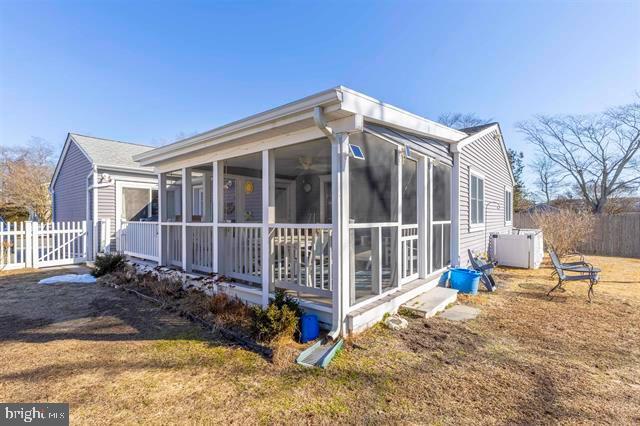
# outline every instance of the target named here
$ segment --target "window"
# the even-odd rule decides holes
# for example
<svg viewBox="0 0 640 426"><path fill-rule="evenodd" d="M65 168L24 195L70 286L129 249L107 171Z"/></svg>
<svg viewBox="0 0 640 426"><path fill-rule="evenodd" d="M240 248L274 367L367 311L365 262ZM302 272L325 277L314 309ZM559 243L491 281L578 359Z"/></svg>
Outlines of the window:
<svg viewBox="0 0 640 426"><path fill-rule="evenodd" d="M510 223L512 222L512 192L509 190L505 190L505 222Z"/></svg>
<svg viewBox="0 0 640 426"><path fill-rule="evenodd" d="M484 224L484 179L480 176L472 173L470 175L470 224L473 225Z"/></svg>

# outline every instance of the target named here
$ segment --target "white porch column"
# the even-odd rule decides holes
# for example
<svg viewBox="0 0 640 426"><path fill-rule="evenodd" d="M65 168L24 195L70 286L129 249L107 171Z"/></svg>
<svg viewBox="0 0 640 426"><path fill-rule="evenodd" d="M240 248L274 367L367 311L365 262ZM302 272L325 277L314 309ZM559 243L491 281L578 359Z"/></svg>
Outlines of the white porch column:
<svg viewBox="0 0 640 426"><path fill-rule="evenodd" d="M212 237L213 245L213 273L220 273L219 252L219 222L222 209L223 201L222 189L223 175L222 176L223 168L219 166L220 161L214 161L212 168L213 177L212 188L212 211L213 233Z"/></svg>
<svg viewBox="0 0 640 426"><path fill-rule="evenodd" d="M403 185L402 181L404 161L403 149L402 152L399 147L397 150L396 148L397 168L397 218L398 227L397 225L396 248L396 286L400 288L402 276L404 269L404 265L402 261L402 246L401 241L402 231L401 227L403 223L402 218L402 213L403 205L402 201L403 193ZM380 286L380 293L382 292L382 288ZM380 276L382 272L380 269Z"/></svg>
<svg viewBox="0 0 640 426"><path fill-rule="evenodd" d="M451 265L456 266L460 265L460 153L457 144L451 146L451 150L453 154L453 164L451 180L451 206L450 247Z"/></svg>
<svg viewBox="0 0 640 426"><path fill-rule="evenodd" d="M166 174L161 172L158 176L158 220L157 233L158 255L158 265L163 266L167 264L165 244L163 233L164 230L162 224L166 219Z"/></svg>
<svg viewBox="0 0 640 426"><path fill-rule="evenodd" d="M419 278L425 278L429 273L429 257L430 251L428 225L429 194L428 189L428 181L429 164L426 156L419 159L417 172L418 172L417 180L418 186L417 203L418 201L418 249L419 253L418 270Z"/></svg>
<svg viewBox="0 0 640 426"><path fill-rule="evenodd" d="M271 277L271 266L272 262L271 253L271 247L269 233L269 225L275 223L275 163L273 153L268 150L262 150L262 233L261 252L262 296L262 306L265 307L269 304L269 296Z"/></svg>
<svg viewBox="0 0 640 426"><path fill-rule="evenodd" d="M191 237L192 233L187 228L187 218L191 219L192 202L191 177L191 168L182 168L182 195L181 199L182 203L181 213L182 225L182 269L186 272L191 272L192 260L191 262L192 244Z"/></svg>
<svg viewBox="0 0 640 426"><path fill-rule="evenodd" d="M333 292L332 297L332 320L334 329L339 328L344 334L345 326L344 322L349 308L350 294L350 266L349 201L350 197L349 188L349 134L341 133L335 136L336 143L332 143L332 223L332 248L335 266L332 271Z"/></svg>

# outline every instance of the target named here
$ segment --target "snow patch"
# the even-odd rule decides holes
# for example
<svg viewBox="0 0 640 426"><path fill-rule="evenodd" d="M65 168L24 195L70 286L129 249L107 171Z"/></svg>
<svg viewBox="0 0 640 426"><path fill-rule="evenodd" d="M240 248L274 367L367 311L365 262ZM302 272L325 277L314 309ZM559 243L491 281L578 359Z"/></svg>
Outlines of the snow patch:
<svg viewBox="0 0 640 426"><path fill-rule="evenodd" d="M39 281L38 283L46 285L61 283L67 283L90 284L94 284L96 281L95 277L89 274L65 274L46 278Z"/></svg>

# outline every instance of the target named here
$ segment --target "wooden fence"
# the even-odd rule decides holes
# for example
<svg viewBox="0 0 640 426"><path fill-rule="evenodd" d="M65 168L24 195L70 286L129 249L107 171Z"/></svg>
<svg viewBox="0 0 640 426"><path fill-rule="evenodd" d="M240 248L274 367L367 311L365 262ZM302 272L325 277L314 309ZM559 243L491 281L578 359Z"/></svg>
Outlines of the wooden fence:
<svg viewBox="0 0 640 426"><path fill-rule="evenodd" d="M591 236L579 249L582 253L599 255L640 258L640 213L626 213L628 214L610 215L602 215L596 217ZM514 227L519 228L537 228L531 215L527 213L514 213Z"/></svg>

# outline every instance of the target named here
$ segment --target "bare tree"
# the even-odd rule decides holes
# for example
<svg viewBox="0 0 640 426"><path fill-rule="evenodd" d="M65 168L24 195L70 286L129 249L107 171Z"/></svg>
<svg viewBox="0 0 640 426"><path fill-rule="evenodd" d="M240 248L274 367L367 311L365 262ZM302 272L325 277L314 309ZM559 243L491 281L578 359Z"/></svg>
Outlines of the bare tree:
<svg viewBox="0 0 640 426"><path fill-rule="evenodd" d="M3 148L0 152L0 180L2 184L0 189L2 193L0 198L5 204L25 208L36 216L41 221L49 221L51 217L51 201L48 189L53 169L53 165L51 160L52 150L42 139L33 138L27 146L12 148Z"/></svg>
<svg viewBox="0 0 640 426"><path fill-rule="evenodd" d="M531 163L531 167L536 171L537 177L535 183L539 193L544 199L547 204L550 204L552 199L557 195L564 177L558 169L557 165L546 156L541 156Z"/></svg>
<svg viewBox="0 0 640 426"><path fill-rule="evenodd" d="M439 116L437 121L440 123L452 128L460 129L477 126L490 123L492 119L487 119L479 118L476 114L472 113L444 113Z"/></svg>
<svg viewBox="0 0 640 426"><path fill-rule="evenodd" d="M534 120L517 124L517 128L523 133L530 142L538 146L543 154L561 170L562 174L573 179L582 198L594 213L602 213L610 197L631 193L640 187L640 162L637 157L640 150L640 94L636 102L607 110L603 113L589 116L536 116Z"/></svg>

